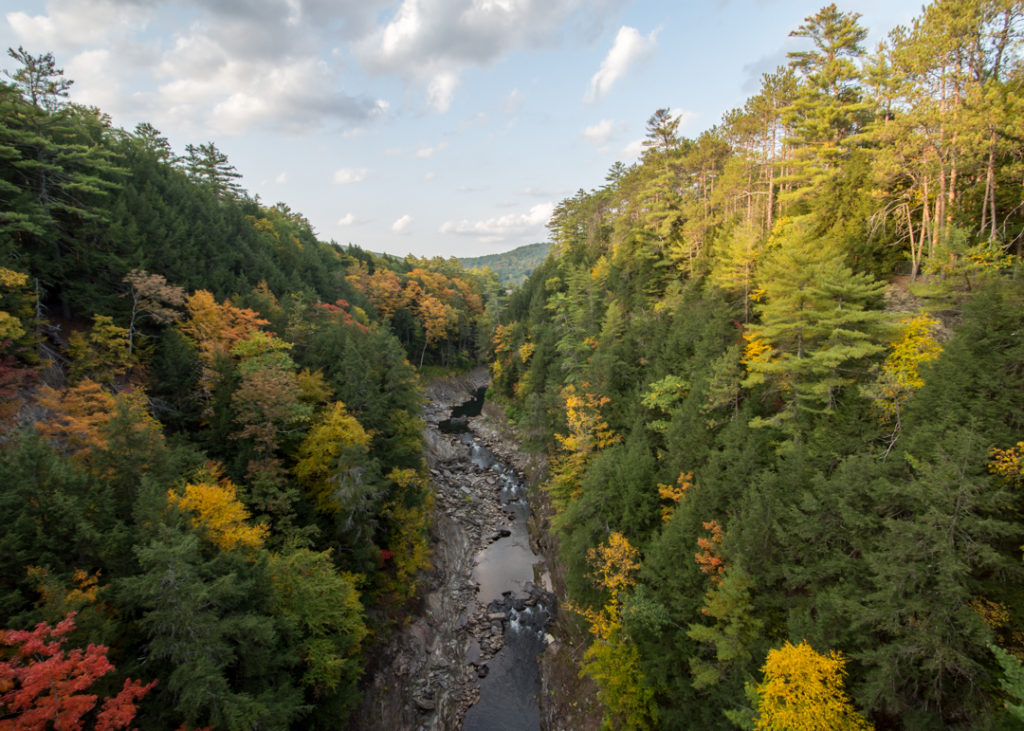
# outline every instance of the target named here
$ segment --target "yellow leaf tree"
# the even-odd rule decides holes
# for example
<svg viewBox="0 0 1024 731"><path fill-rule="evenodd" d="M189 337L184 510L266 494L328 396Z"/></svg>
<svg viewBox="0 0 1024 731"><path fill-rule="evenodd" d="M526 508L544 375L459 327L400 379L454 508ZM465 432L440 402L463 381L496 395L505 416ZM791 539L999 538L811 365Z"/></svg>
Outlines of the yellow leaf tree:
<svg viewBox="0 0 1024 731"><path fill-rule="evenodd" d="M561 448L552 466L552 478L545 487L551 494L556 507L560 511L573 499L579 496L579 481L590 461L598 451L620 440L603 418L600 409L611 400L605 396L598 397L586 391L586 383L578 390L571 384L563 389L562 394L565 404L567 434L556 433L555 437Z"/></svg>
<svg viewBox="0 0 1024 731"><path fill-rule="evenodd" d="M1024 486L1024 441L1019 441L1014 446L1004 449L993 447L990 451L989 471L1004 478L1015 487Z"/></svg>
<svg viewBox="0 0 1024 731"><path fill-rule="evenodd" d="M599 687L598 695L605 709L604 726L611 728L634 729L650 729L655 727L655 707L652 689L646 685L640 666L639 652L622 625L623 592L635 584L634 573L640 567L639 552L621 533L612 532L606 544L589 550L588 557L594 569L594 582L608 593L609 600L598 610L586 608L576 610L589 622L589 630L595 639L585 653L581 672L591 677Z"/></svg>
<svg viewBox="0 0 1024 731"><path fill-rule="evenodd" d="M33 306L34 296L28 286L28 275L0 266L0 431L6 427L6 422L17 414L23 403L26 384L34 375L34 366L39 360L33 346L37 340L33 320L34 310Z"/></svg>
<svg viewBox="0 0 1024 731"><path fill-rule="evenodd" d="M429 481L417 470L395 468L386 476L391 485L391 498L384 507L383 515L386 519L387 535L386 547L381 551L382 559L389 563L392 570L386 581L388 590L401 600L411 599L417 592L416 574L430 568L431 553L428 530L434 499Z"/></svg>
<svg viewBox="0 0 1024 731"><path fill-rule="evenodd" d="M209 465L202 473L197 482L186 485L182 494L172 490L168 492L168 504L192 514L192 525L203 530L208 540L222 550L227 551L243 548L254 549L261 548L268 532L267 525L250 525L248 511L238 498L236 486L227 478L221 478L219 466Z"/></svg>
<svg viewBox="0 0 1024 731"><path fill-rule="evenodd" d="M11 345L23 340L30 329L29 324L33 315L32 294L28 284L28 275L0 266L0 354Z"/></svg>
<svg viewBox="0 0 1024 731"><path fill-rule="evenodd" d="M866 731L872 728L871 724L853 708L851 700L844 689L845 659L835 651L825 655L818 654L805 640L795 646L787 641L781 648L770 650L762 670L765 679L756 687L758 698L758 716L755 728L759 730L786 731Z"/></svg>
<svg viewBox="0 0 1024 731"><path fill-rule="evenodd" d="M78 332L70 335L68 353L71 359L68 375L72 382L77 382L86 376L98 382L110 384L118 377L128 372L135 362L129 346L129 330L116 325L111 317L103 315L95 315L92 327L86 333Z"/></svg>
<svg viewBox="0 0 1024 731"><path fill-rule="evenodd" d="M352 473L365 465L369 448L370 436L347 410L343 402L337 401L325 411L320 423L311 429L299 448L299 458L293 471L299 481L309 489L318 511L325 513L337 513L341 508L338 492L345 486L345 477L356 478Z"/></svg>
<svg viewBox="0 0 1024 731"><path fill-rule="evenodd" d="M898 433L900 427L902 408L924 384L920 370L922 365L938 358L943 350L937 339L939 320L926 313L902 319L898 327L896 337L892 340L890 350L876 382L864 390L866 394L874 399L886 422L892 424Z"/></svg>

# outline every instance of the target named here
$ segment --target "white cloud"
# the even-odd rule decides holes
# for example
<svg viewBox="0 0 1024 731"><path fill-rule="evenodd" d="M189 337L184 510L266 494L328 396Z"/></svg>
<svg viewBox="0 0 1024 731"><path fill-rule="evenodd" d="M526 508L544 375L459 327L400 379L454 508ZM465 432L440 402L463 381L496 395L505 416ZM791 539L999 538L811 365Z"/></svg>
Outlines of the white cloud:
<svg viewBox="0 0 1024 731"><path fill-rule="evenodd" d="M427 88L427 103L432 110L439 113L444 113L449 110L456 91L460 84L458 76L450 72L445 72L437 75L431 80Z"/></svg>
<svg viewBox="0 0 1024 731"><path fill-rule="evenodd" d="M18 42L30 49L48 49L67 65L68 77L77 80L71 96L76 101L98 106L116 118L147 119L160 127L169 126L179 134L235 135L257 126L290 133L306 133L331 124L369 121L388 114L387 102L344 90L340 62L326 63L320 58L328 43L369 33L387 0L335 4L312 0L248 3L239 0L189 1L173 4L159 0L43 0L43 11L33 15L20 11L6 13L6 22Z"/></svg>
<svg viewBox="0 0 1024 731"><path fill-rule="evenodd" d="M52 0L46 3L47 15L30 15L21 11L10 12L5 15L8 24L23 44L30 48L30 52L42 52L34 49L47 49L66 53L93 46L108 44L113 40L145 25L147 10L140 5L106 0Z"/></svg>
<svg viewBox="0 0 1024 731"><path fill-rule="evenodd" d="M447 142L441 142L436 145L424 147L417 150L415 154L415 158L424 159L429 158L439 151L444 150L447 146Z"/></svg>
<svg viewBox="0 0 1024 731"><path fill-rule="evenodd" d="M52 51L78 83L72 91L73 100L96 105L115 116L115 124L145 119L179 137L239 135L256 128L298 135L324 130L357 129L390 113L388 102L353 87L354 69L397 76L420 87L430 108L441 113L451 109L466 68L487 66L519 50L562 44L568 33L595 32L617 8L616 0L291 0L181 0L38 0L6 5L33 8L2 13L15 45ZM99 56L76 58L85 52L108 54L101 65ZM518 102L512 98L507 109L516 109Z"/></svg>
<svg viewBox="0 0 1024 731"><path fill-rule="evenodd" d="M543 236L544 229L554 210L554 203L547 202L534 205L526 213L512 213L479 221L461 220L444 222L438 232L478 237L482 241L499 241L511 236L525 237L529 235L539 239Z"/></svg>
<svg viewBox="0 0 1024 731"><path fill-rule="evenodd" d="M606 94L619 79L623 77L634 64L647 58L653 53L657 43L656 38L658 30L654 30L647 36L642 36L636 29L629 26L621 26L612 47L602 62L599 70L591 79L590 86L584 98L586 102L591 103L597 101Z"/></svg>
<svg viewBox="0 0 1024 731"><path fill-rule="evenodd" d="M365 180L369 171L365 168L341 168L334 173L332 181L336 184L352 184L361 182Z"/></svg>
<svg viewBox="0 0 1024 731"><path fill-rule="evenodd" d="M76 81L72 89L76 99L88 99L89 103L108 113L115 114L121 111L124 107L122 84L118 77L113 53L107 49L90 49L74 55L65 66L65 77Z"/></svg>
<svg viewBox="0 0 1024 731"><path fill-rule="evenodd" d="M607 142L613 132L613 121L605 119L593 125L586 127L583 132L584 138L590 143L596 146L600 146Z"/></svg>
<svg viewBox="0 0 1024 731"><path fill-rule="evenodd" d="M391 227L391 230L396 233L401 234L406 232L413 221L412 215L405 214L394 222Z"/></svg>
<svg viewBox="0 0 1024 731"><path fill-rule="evenodd" d="M238 134L258 125L267 125L287 132L298 133L320 128L329 120L364 121L385 116L388 109L387 101L354 96L335 90L338 72L314 57L279 59L268 58L248 59L233 56L212 37L198 32L187 38L179 38L176 48L164 55L156 73L171 80L159 87L159 104L168 107L172 114L189 117L195 123L208 125L220 134Z"/></svg>
<svg viewBox="0 0 1024 731"><path fill-rule="evenodd" d="M349 226L353 225L356 221L354 214L351 212L349 212L344 216L337 220L337 225L342 226Z"/></svg>
<svg viewBox="0 0 1024 731"><path fill-rule="evenodd" d="M274 183L278 184L283 184L287 183L288 179L288 175L287 171L283 171L275 177Z"/></svg>
<svg viewBox="0 0 1024 731"><path fill-rule="evenodd" d="M640 138L630 142L621 150L620 155L627 161L631 161L639 158L643 151L643 146L644 138Z"/></svg>
<svg viewBox="0 0 1024 731"><path fill-rule="evenodd" d="M522 108L525 102L525 96L517 89L513 89L506 97L502 105L502 110L506 115L511 117L516 115Z"/></svg>
<svg viewBox="0 0 1024 731"><path fill-rule="evenodd" d="M366 69L373 72L395 74L415 83L425 90L429 107L442 113L450 107L461 71L467 68L487 66L517 50L557 45L563 40L567 28L586 22L588 34L600 28L607 17L617 10L617 3L606 0L439 0L403 0L393 16L355 44L356 54Z"/></svg>

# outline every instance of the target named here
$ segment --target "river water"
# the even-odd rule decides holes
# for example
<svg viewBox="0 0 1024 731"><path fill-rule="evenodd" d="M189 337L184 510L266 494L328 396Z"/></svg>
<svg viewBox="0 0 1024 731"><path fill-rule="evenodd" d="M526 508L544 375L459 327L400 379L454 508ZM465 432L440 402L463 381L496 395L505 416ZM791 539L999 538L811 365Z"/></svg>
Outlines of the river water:
<svg viewBox="0 0 1024 731"><path fill-rule="evenodd" d="M534 586L535 568L543 560L530 547L528 523L530 509L526 497L526 486L515 470L486 448L468 429L467 420L480 413L484 396L481 388L472 400L453 410L451 419L438 425L442 431L459 434L460 440L470 447L470 459L476 467L494 474L497 478L498 500L512 521L493 542L477 553L471 577L478 587L476 602L487 607L489 617L502 623L504 643L501 650L477 671L482 675L479 701L464 714L463 727L464 731L540 731L538 696L541 687L537 656L546 646L545 629L554 609L550 595ZM475 663L481 650L475 642L470 644L466 659L466 663Z"/></svg>

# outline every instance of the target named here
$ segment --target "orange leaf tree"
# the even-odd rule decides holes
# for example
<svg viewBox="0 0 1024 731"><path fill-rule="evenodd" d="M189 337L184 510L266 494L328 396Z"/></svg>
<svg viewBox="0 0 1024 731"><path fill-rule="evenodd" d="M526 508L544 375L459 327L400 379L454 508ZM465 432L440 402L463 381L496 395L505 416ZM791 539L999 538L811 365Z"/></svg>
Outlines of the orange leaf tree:
<svg viewBox="0 0 1024 731"><path fill-rule="evenodd" d="M0 630L0 646L6 649L0 651L0 731L32 731L51 727L57 731L76 731L84 727L86 718L96 706L99 696L86 692L94 682L114 669L107 657L107 647L90 644L85 650L78 648L67 651L63 647L66 637L75 627L73 612L53 627L44 622L29 631ZM127 679L116 696L105 698L94 722L96 731L109 731L128 727L136 712L135 702L156 685L156 680L146 685Z"/></svg>
<svg viewBox="0 0 1024 731"><path fill-rule="evenodd" d="M131 441L137 448L145 442L152 450L162 446L163 439L159 423L148 413L145 393L137 388L113 394L94 381L87 378L72 387L60 390L47 386L40 387L36 403L49 412L46 418L35 425L41 436L54 442L62 449L94 471L109 477L115 468L109 465L102 467L100 458L113 442L123 446Z"/></svg>
<svg viewBox="0 0 1024 731"><path fill-rule="evenodd" d="M197 348L203 367L201 383L204 392L208 397L217 380L216 365L218 360L228 358L233 345L248 338L268 322L251 310L232 306L229 301L219 304L209 291L199 290L186 299L187 318L180 323L180 330Z"/></svg>

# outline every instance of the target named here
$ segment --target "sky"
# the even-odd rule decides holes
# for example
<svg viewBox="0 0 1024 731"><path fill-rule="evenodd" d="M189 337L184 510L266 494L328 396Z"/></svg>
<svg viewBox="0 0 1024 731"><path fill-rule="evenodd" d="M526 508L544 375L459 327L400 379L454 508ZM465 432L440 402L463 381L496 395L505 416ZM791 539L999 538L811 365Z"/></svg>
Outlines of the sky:
<svg viewBox="0 0 1024 731"><path fill-rule="evenodd" d="M556 203L580 190L597 188L616 160L629 164L639 157L647 119L661 107L680 116L680 133L693 138L758 91L760 76L786 62L786 52L806 48L807 40L788 37L824 0L201 0L170 2L159 0L0 0L0 43L38 55L51 51L73 84L71 100L101 108L123 129L148 121L182 154L186 145L214 142L242 176L241 185L267 205L280 201L309 218L319 238L401 256L479 256L547 240L546 223ZM871 49L897 24L906 24L921 11L920 0L858 0L839 4L841 10L861 13ZM13 72L18 64L6 56L0 67Z"/></svg>

